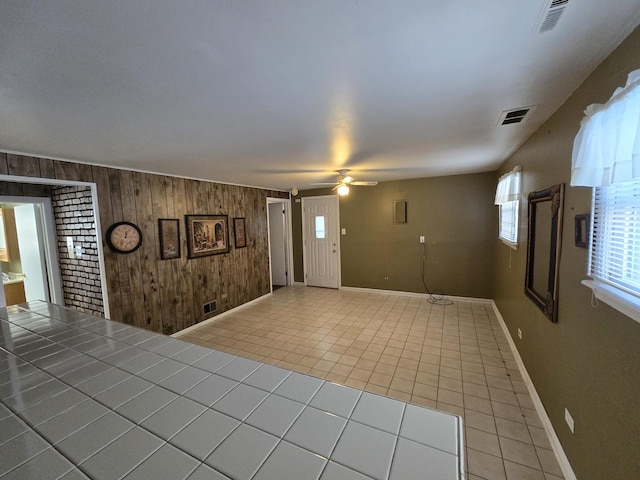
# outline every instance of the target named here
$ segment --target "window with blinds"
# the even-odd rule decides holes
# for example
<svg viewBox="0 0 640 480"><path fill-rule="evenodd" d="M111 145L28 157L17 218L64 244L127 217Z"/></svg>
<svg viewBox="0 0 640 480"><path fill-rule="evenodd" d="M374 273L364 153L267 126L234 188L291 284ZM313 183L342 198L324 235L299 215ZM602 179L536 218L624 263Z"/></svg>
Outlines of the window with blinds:
<svg viewBox="0 0 640 480"><path fill-rule="evenodd" d="M494 203L499 206L499 238L505 243L514 248L518 247L518 219L519 205L521 186L521 174L522 170L520 166L515 166L512 171L508 172L501 176L498 182Z"/></svg>
<svg viewBox="0 0 640 480"><path fill-rule="evenodd" d="M607 186L594 188L593 197L593 228L589 275L596 279L622 290L640 300L640 181L635 181Z"/></svg>
<svg viewBox="0 0 640 480"><path fill-rule="evenodd" d="M519 201L517 200L499 204L499 238L508 243L513 245L517 245L518 240L517 236Z"/></svg>

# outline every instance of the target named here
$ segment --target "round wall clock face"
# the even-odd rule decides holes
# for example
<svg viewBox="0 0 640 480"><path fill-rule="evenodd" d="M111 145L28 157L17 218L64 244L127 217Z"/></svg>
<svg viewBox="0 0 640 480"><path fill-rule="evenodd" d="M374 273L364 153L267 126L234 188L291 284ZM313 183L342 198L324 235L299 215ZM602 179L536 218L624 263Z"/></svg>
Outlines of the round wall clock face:
<svg viewBox="0 0 640 480"><path fill-rule="evenodd" d="M110 226L106 235L106 240L110 248L117 253L130 253L138 249L142 243L142 237L141 230L135 225L129 222L117 222Z"/></svg>

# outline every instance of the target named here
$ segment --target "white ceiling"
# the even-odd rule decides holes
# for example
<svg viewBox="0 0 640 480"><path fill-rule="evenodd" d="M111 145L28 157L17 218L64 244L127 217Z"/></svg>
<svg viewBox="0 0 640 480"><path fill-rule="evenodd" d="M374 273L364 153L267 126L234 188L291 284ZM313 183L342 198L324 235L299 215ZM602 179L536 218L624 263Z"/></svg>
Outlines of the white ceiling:
<svg viewBox="0 0 640 480"><path fill-rule="evenodd" d="M310 188L310 183L334 180L336 169L349 168L357 180L391 180L494 170L567 99L589 74L640 22L640 0L570 0L554 30L541 34L536 33L551 0L167 0L104 1L56 0L1 0L0 5L0 150L232 183L281 189ZM505 110L537 105L525 123L498 127L499 115Z"/></svg>

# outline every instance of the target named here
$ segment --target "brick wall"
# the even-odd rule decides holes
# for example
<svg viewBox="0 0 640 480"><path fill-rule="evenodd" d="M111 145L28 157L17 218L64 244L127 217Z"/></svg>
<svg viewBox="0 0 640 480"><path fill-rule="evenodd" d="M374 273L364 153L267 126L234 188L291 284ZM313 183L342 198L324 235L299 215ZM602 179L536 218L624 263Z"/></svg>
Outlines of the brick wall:
<svg viewBox="0 0 640 480"><path fill-rule="evenodd" d="M66 186L52 188L51 196L57 232L59 256L65 306L81 311L104 316L104 310L100 277L99 260L91 189L87 187L78 187ZM73 237L74 247L80 246L82 250L81 258L70 258L67 248L67 237Z"/></svg>

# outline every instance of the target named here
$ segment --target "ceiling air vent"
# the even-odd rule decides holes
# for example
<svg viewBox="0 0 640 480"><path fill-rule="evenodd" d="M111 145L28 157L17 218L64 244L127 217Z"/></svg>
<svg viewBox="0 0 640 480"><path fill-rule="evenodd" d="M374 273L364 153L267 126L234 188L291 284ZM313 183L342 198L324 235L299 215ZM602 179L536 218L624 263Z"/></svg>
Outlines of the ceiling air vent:
<svg viewBox="0 0 640 480"><path fill-rule="evenodd" d="M538 31L539 34L552 30L556 26L566 7L569 1L570 0L552 0L550 3L548 8L544 14Z"/></svg>
<svg viewBox="0 0 640 480"><path fill-rule="evenodd" d="M505 111L501 114L499 121L499 125L506 125L520 123L525 119L526 115L530 112L533 107L523 107L517 109Z"/></svg>

